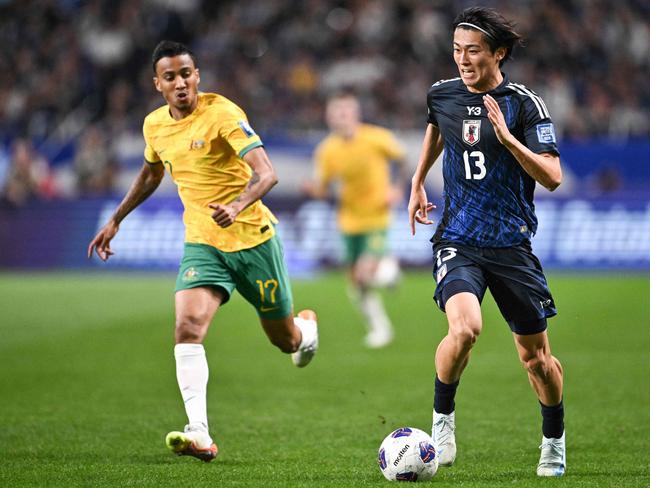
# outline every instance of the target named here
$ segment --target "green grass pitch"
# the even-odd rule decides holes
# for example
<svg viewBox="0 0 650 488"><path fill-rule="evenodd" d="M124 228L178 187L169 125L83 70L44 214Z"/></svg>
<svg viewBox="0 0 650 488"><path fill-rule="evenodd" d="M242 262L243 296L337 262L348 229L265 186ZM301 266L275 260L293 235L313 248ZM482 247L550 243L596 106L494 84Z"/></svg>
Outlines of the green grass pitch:
<svg viewBox="0 0 650 488"><path fill-rule="evenodd" d="M294 282L296 307L317 309L320 320L321 348L314 362L304 370L295 369L288 358L268 343L251 307L237 296L217 314L206 342L210 371L208 398L212 433L222 452L211 464L171 455L163 445L166 432L183 428L185 417L174 374L172 275L162 274L0 274L0 420L0 486L206 486L295 487L392 486L380 474L375 457L382 438L399 425L430 430L435 348L446 329L444 315L433 306L431 278L427 272L407 274L399 290L386 294L387 307L398 329L395 343L378 352L362 349L362 319L347 300L343 273L331 273L310 281ZM550 334L554 352L564 364L568 467L565 479L536 479L535 470L541 436L539 407L517 358L511 335L490 297L484 303L484 329L457 392L457 439L459 450L456 466L438 471L432 486L650 486L650 305L650 276L550 274L550 282L561 314L551 320Z"/></svg>

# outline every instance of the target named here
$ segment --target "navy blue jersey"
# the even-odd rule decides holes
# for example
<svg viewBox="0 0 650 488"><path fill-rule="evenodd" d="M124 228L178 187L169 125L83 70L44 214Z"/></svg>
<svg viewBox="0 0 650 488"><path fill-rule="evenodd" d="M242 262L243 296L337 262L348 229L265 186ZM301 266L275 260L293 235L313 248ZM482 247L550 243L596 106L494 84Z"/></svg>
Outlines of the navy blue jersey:
<svg viewBox="0 0 650 488"><path fill-rule="evenodd" d="M533 201L535 180L527 174L511 153L497 139L482 99L483 93L471 93L459 78L436 82L428 92L429 123L438 127L444 142L443 168L444 186L444 206L443 215L432 240L436 242L441 240L456 241L476 247L509 247L528 241L538 228ZM546 106L540 97L522 85L510 82L504 73L504 80L498 87L488 92L498 103L511 133L533 152L559 154L552 122Z"/></svg>

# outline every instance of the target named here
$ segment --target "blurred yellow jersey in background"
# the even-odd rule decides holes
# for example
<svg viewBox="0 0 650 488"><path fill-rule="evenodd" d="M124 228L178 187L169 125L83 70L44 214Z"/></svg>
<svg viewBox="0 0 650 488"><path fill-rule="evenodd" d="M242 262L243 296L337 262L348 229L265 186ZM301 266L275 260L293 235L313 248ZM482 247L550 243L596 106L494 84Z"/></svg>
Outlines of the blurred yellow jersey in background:
<svg viewBox="0 0 650 488"><path fill-rule="evenodd" d="M368 124L360 124L353 137L348 139L334 133L327 136L318 146L315 152L317 179L319 184L325 186L337 181L341 183L338 217L341 231L350 234L363 233L387 228L390 220L390 161L403 161L404 151L391 132L384 128Z"/></svg>
<svg viewBox="0 0 650 488"><path fill-rule="evenodd" d="M271 211L258 200L240 213L233 224L225 229L220 227L210 218L213 211L207 206L212 203L228 204L237 198L246 188L252 175L252 169L242 158L249 150L262 146L261 140L249 125L245 113L235 104L223 96L209 93L199 93L198 105L190 115L178 121L172 118L166 105L150 113L144 120L143 131L146 144L144 158L150 163L163 163L178 188L178 193L184 206L185 242L207 244L225 252L231 252L254 247L271 238L275 233L273 224L277 222Z"/></svg>

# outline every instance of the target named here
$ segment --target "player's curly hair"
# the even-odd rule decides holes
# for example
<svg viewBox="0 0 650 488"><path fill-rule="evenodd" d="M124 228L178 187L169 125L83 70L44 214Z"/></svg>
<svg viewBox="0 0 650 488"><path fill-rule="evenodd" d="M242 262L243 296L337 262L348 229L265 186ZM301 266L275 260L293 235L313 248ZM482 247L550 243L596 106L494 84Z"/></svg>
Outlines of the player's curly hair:
<svg viewBox="0 0 650 488"><path fill-rule="evenodd" d="M491 52L495 52L500 47L506 47L506 54L499 64L501 66L512 57L512 53L516 45L524 46L523 37L515 31L515 26L514 22L506 20L503 16L493 9L484 7L469 7L462 11L455 19L452 25L454 30L458 27L471 30L472 26L458 24L472 24L478 27L490 48Z"/></svg>
<svg viewBox="0 0 650 488"><path fill-rule="evenodd" d="M165 57L172 57L184 54L188 54L191 58L196 66L196 58L193 52L185 45L176 41L162 40L155 48L152 55L152 65L154 74L156 74L156 65L159 60Z"/></svg>

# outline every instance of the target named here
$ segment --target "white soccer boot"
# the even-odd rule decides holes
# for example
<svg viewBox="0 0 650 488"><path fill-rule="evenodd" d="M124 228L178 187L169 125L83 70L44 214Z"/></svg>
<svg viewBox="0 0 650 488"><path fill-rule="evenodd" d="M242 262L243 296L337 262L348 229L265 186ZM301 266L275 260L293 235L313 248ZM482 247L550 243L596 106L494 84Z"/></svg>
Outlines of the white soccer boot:
<svg viewBox="0 0 650 488"><path fill-rule="evenodd" d="M539 463L537 467L537 475L543 477L558 477L564 475L566 468L566 456L565 433L563 432L562 437L558 439L554 438L547 438L543 436L542 443L540 446L541 452Z"/></svg>
<svg viewBox="0 0 650 488"><path fill-rule="evenodd" d="M450 466L454 463L456 456L455 427L455 411L448 415L436 413L434 409L433 420L432 437L434 441L434 446L437 452L440 466Z"/></svg>
<svg viewBox="0 0 650 488"><path fill-rule="evenodd" d="M385 311L383 304L379 295L375 292L368 292L363 295L360 302L360 306L368 325L368 332L364 339L364 343L366 347L373 349L381 348L392 342L394 334L391 322Z"/></svg>
<svg viewBox="0 0 650 488"><path fill-rule="evenodd" d="M301 330L302 336L302 341L298 350L291 354L292 361L294 365L301 368L306 366L312 360L318 349L319 341L317 321L317 317L315 312L311 310L301 310L295 320L296 326Z"/></svg>
<svg viewBox="0 0 650 488"><path fill-rule="evenodd" d="M392 328L382 328L380 329L375 329L367 333L367 334L364 338L364 343L366 347L372 349L376 349L384 347L392 342L394 336Z"/></svg>
<svg viewBox="0 0 650 488"><path fill-rule="evenodd" d="M216 445L212 440L206 428L202 425L186 425L183 432L177 431L172 431L167 434L165 441L168 448L178 455L187 455L195 457L205 462L209 462L215 458L218 453L218 449Z"/></svg>

